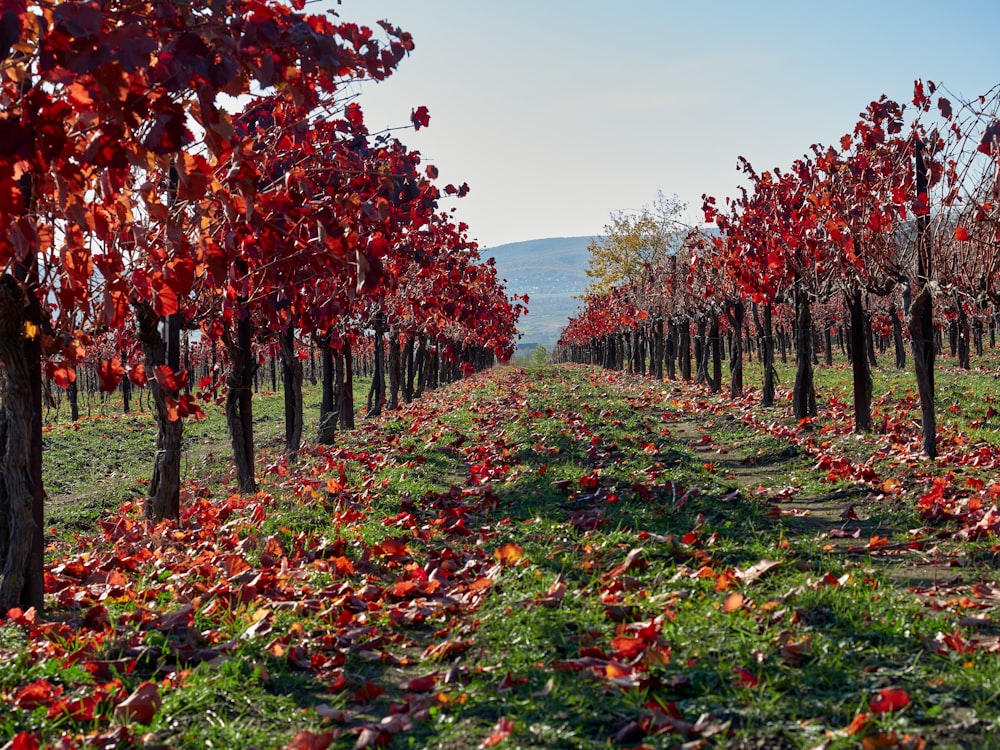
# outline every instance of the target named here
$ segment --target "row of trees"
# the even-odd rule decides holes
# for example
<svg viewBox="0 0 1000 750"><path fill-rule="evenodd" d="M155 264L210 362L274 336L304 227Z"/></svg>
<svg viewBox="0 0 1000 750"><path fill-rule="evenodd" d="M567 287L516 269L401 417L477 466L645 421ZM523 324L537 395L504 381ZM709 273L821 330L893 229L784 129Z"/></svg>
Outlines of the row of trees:
<svg viewBox="0 0 1000 750"><path fill-rule="evenodd" d="M145 511L152 520L178 516L183 419L200 411L183 358L184 331L218 347L225 368L224 401L241 491L253 491L252 382L262 346L279 348L286 382L287 453L294 458L301 437L301 340L314 341L334 372L370 330L375 357L387 358L391 381L408 346L469 368L511 355L520 302L508 298L492 264L482 262L466 227L438 206L443 196L464 196L468 186L436 186L437 171L390 133L372 134L365 125L356 83L386 79L413 48L411 35L383 21L380 34L335 17L305 14L303 0L215 0L208 4L151 3L145 0L108 0L104 3L6 0L0 12L0 359L0 611L18 603L41 608L43 595L42 374L70 389L78 366L89 358L107 390L127 378L150 389L159 434ZM415 129L429 125L429 113L421 106L410 115ZM384 383L372 403L386 402Z"/></svg>
<svg viewBox="0 0 1000 750"><path fill-rule="evenodd" d="M911 107L883 96L866 107L852 131L833 146L814 145L788 168L759 172L741 156L738 164L750 183L725 202L703 195L704 227L680 227L681 205L663 200L638 215L618 215L592 250L591 274L603 281L590 287L582 311L564 328L558 356L645 371L647 356L653 375L673 377L675 359L683 377L691 377L690 350L693 344L696 376L716 389L720 388L722 336L728 336L732 395L743 391L742 361L752 325L764 365L763 404L773 405L775 324L784 324L795 344L797 368L792 398L797 418L816 415L813 369L818 341L829 353L831 330L845 331L853 369L855 425L858 432L871 431L872 325L893 338L897 367L905 364L904 340L909 338L922 411L923 452L935 456L934 365L943 326L954 330L960 361L968 364L968 342L994 322L1000 291L1000 86L971 101L962 101L932 83L916 82Z"/></svg>

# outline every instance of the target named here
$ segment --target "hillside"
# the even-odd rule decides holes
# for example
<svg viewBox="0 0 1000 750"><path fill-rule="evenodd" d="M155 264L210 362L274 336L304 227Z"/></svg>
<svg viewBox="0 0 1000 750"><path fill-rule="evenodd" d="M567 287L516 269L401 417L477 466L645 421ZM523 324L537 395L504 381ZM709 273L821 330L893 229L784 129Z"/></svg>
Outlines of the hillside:
<svg viewBox="0 0 1000 750"><path fill-rule="evenodd" d="M582 294L587 282L585 271L589 255L587 248L593 237L582 236L538 239L502 245L483 250L483 255L495 259L499 275L507 281L507 288L510 293L530 295L529 314L523 318L519 327L523 335L521 344L540 344L552 348L568 318L576 312L579 302L575 297Z"/></svg>

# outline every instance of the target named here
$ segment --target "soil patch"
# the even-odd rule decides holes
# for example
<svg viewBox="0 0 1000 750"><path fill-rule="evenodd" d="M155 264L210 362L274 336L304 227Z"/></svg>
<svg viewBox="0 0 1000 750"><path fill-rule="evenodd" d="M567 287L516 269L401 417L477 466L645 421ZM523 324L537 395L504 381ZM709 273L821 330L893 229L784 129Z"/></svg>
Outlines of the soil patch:
<svg viewBox="0 0 1000 750"><path fill-rule="evenodd" d="M790 482L793 472L808 469L809 458L793 442L764 452L751 450L739 440L719 438L712 426L689 420L667 422L673 440L685 447L722 479L735 484L744 495L756 497L773 505L773 514L784 527L787 539L806 538L821 542L829 553L848 556L862 566L875 568L902 587L921 592L925 590L932 592L942 583L949 585L961 580L962 560L950 559L936 549L922 544L914 547L908 529L895 527L882 512L885 508L879 500L874 500L870 488L860 485L818 493L805 491Z"/></svg>

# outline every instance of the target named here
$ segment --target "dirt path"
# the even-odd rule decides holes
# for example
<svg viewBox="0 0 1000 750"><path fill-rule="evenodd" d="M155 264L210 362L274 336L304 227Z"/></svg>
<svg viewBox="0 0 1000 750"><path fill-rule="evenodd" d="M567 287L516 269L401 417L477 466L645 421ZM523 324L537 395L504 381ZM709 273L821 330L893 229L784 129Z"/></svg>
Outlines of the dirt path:
<svg viewBox="0 0 1000 750"><path fill-rule="evenodd" d="M885 573L889 579L916 593L935 596L942 588L973 582L980 577L975 569L963 571L966 561L942 555L936 547L921 543L915 547L909 530L889 521L886 514L879 513L879 500L874 499L870 489L861 485L820 494L801 490L793 481L794 471L810 470L811 459L793 444L766 453L752 453L742 442L716 438L715 422L734 418L723 416L702 423L692 420L667 422L672 438L695 454L703 463L712 465L717 476L738 486L745 495L758 497L772 503L789 539L806 538L820 542L829 553L847 556L859 567L870 567Z"/></svg>

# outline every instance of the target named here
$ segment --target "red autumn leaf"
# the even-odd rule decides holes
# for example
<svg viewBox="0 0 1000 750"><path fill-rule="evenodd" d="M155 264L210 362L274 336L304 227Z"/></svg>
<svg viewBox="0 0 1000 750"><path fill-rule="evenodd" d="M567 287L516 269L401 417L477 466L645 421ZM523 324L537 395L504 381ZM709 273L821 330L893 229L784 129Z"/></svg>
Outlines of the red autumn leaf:
<svg viewBox="0 0 1000 750"><path fill-rule="evenodd" d="M162 388L169 391L178 391L182 389L186 382L186 372L175 372L169 365L159 365L154 368L154 374L157 382Z"/></svg>
<svg viewBox="0 0 1000 750"><path fill-rule="evenodd" d="M411 112L411 121L414 125L414 129L418 130L429 125L430 117L428 109L426 106L421 106Z"/></svg>
<svg viewBox="0 0 1000 750"><path fill-rule="evenodd" d="M48 375L58 387L65 389L69 387L76 379L76 373L75 368L64 362L59 364L50 363L47 368Z"/></svg>
<svg viewBox="0 0 1000 750"><path fill-rule="evenodd" d="M162 700L156 683L146 681L141 684L132 694L115 706L114 713L115 719L124 724L135 722L145 725L151 724L153 719L162 706Z"/></svg>
<svg viewBox="0 0 1000 750"><path fill-rule="evenodd" d="M98 695L91 695L83 698L73 699L61 699L49 706L48 717L52 719L59 717L67 717L74 721L81 722L89 722L94 720L100 700Z"/></svg>
<svg viewBox="0 0 1000 750"><path fill-rule="evenodd" d="M20 708L31 711L40 706L48 705L64 692L62 686L54 686L45 679L40 679L27 685L17 692L14 698L14 704Z"/></svg>
<svg viewBox="0 0 1000 750"><path fill-rule="evenodd" d="M944 97L939 97L938 102L938 107L941 114L945 119L951 119L953 114L951 101Z"/></svg>
<svg viewBox="0 0 1000 750"><path fill-rule="evenodd" d="M498 692L504 693L510 690L514 687L528 682L528 677L521 677L515 678L511 672L507 672L497 687Z"/></svg>
<svg viewBox="0 0 1000 750"><path fill-rule="evenodd" d="M427 675L409 680L406 686L406 690L413 692L428 692L433 690L437 681L437 673L434 672Z"/></svg>
<svg viewBox="0 0 1000 750"><path fill-rule="evenodd" d="M504 717L501 717L494 728L492 734L480 744L479 748L487 748L498 744L508 737L509 737L515 726L513 722Z"/></svg>
<svg viewBox="0 0 1000 750"><path fill-rule="evenodd" d="M333 693L337 693L347 688L349 683L346 675L342 672L340 672L329 686L328 690Z"/></svg>
<svg viewBox="0 0 1000 750"><path fill-rule="evenodd" d="M910 697L905 689L895 688L885 688L879 691L879 695L872 699L870 703L870 709L873 713L877 714L893 712L900 710L910 703Z"/></svg>
<svg viewBox="0 0 1000 750"><path fill-rule="evenodd" d="M744 667L734 666L732 670L738 684L744 687L748 687L752 688L757 686L761 680L752 672Z"/></svg>
<svg viewBox="0 0 1000 750"><path fill-rule="evenodd" d="M117 358L111 358L100 363L97 369L99 384L99 389L104 392L111 392L116 389L126 373L121 361Z"/></svg>
<svg viewBox="0 0 1000 750"><path fill-rule="evenodd" d="M386 689L372 681L366 681L353 695L354 702L361 703L367 703L384 694Z"/></svg>
<svg viewBox="0 0 1000 750"><path fill-rule="evenodd" d="M969 236L967 231L963 226L958 226L955 230L954 236L956 241L969 241Z"/></svg>
<svg viewBox="0 0 1000 750"><path fill-rule="evenodd" d="M106 290L103 303L104 321L107 327L111 329L117 329L122 327L125 321L129 304L127 295L120 290L111 288Z"/></svg>
<svg viewBox="0 0 1000 750"><path fill-rule="evenodd" d="M389 557L408 557L409 551L404 541L397 538L387 538L372 548L372 553L376 555L379 551L383 555Z"/></svg>
<svg viewBox="0 0 1000 750"><path fill-rule="evenodd" d="M143 141L143 145L155 154L169 154L179 151L193 140L193 136L185 125L185 116L182 111L174 110L169 110L158 113L152 127Z"/></svg>
<svg viewBox="0 0 1000 750"><path fill-rule="evenodd" d="M986 154L991 154L1000 142L1000 120L994 120L984 131L977 149L979 151Z"/></svg>
<svg viewBox="0 0 1000 750"><path fill-rule="evenodd" d="M157 276L153 282L153 306L157 315L161 317L167 317L177 313L179 309L178 295L175 289L161 277Z"/></svg>
<svg viewBox="0 0 1000 750"><path fill-rule="evenodd" d="M28 732L20 732L13 737L9 745L10 750L38 750L39 746L37 736Z"/></svg>
<svg viewBox="0 0 1000 750"><path fill-rule="evenodd" d="M345 109L345 116L348 122L355 131L361 131L364 127L364 117L362 109L357 102L351 102Z"/></svg>
<svg viewBox="0 0 1000 750"><path fill-rule="evenodd" d="M139 387L143 387L148 381L148 377L144 363L138 363L129 368L129 377L133 384Z"/></svg>
<svg viewBox="0 0 1000 750"><path fill-rule="evenodd" d="M616 578L625 573L646 568L649 564L643 555L645 550L642 547L634 548L628 553L624 562L613 569L609 574L609 578Z"/></svg>
<svg viewBox="0 0 1000 750"><path fill-rule="evenodd" d="M545 597L535 599L536 604L549 608L558 608L562 603L566 594L566 584L559 578L550 586L549 591Z"/></svg>
<svg viewBox="0 0 1000 750"><path fill-rule="evenodd" d="M353 563L349 558L342 556L338 556L331 558L330 562L339 574L344 575L353 575L355 572L355 568Z"/></svg>
<svg viewBox="0 0 1000 750"><path fill-rule="evenodd" d="M315 733L308 730L299 730L286 747L286 750L326 750L332 743L334 739L334 735L332 731L327 731L320 733Z"/></svg>
<svg viewBox="0 0 1000 750"><path fill-rule="evenodd" d="M196 268L194 261L188 257L181 257L170 260L166 265L165 279L177 297L184 297L189 294L194 284Z"/></svg>

